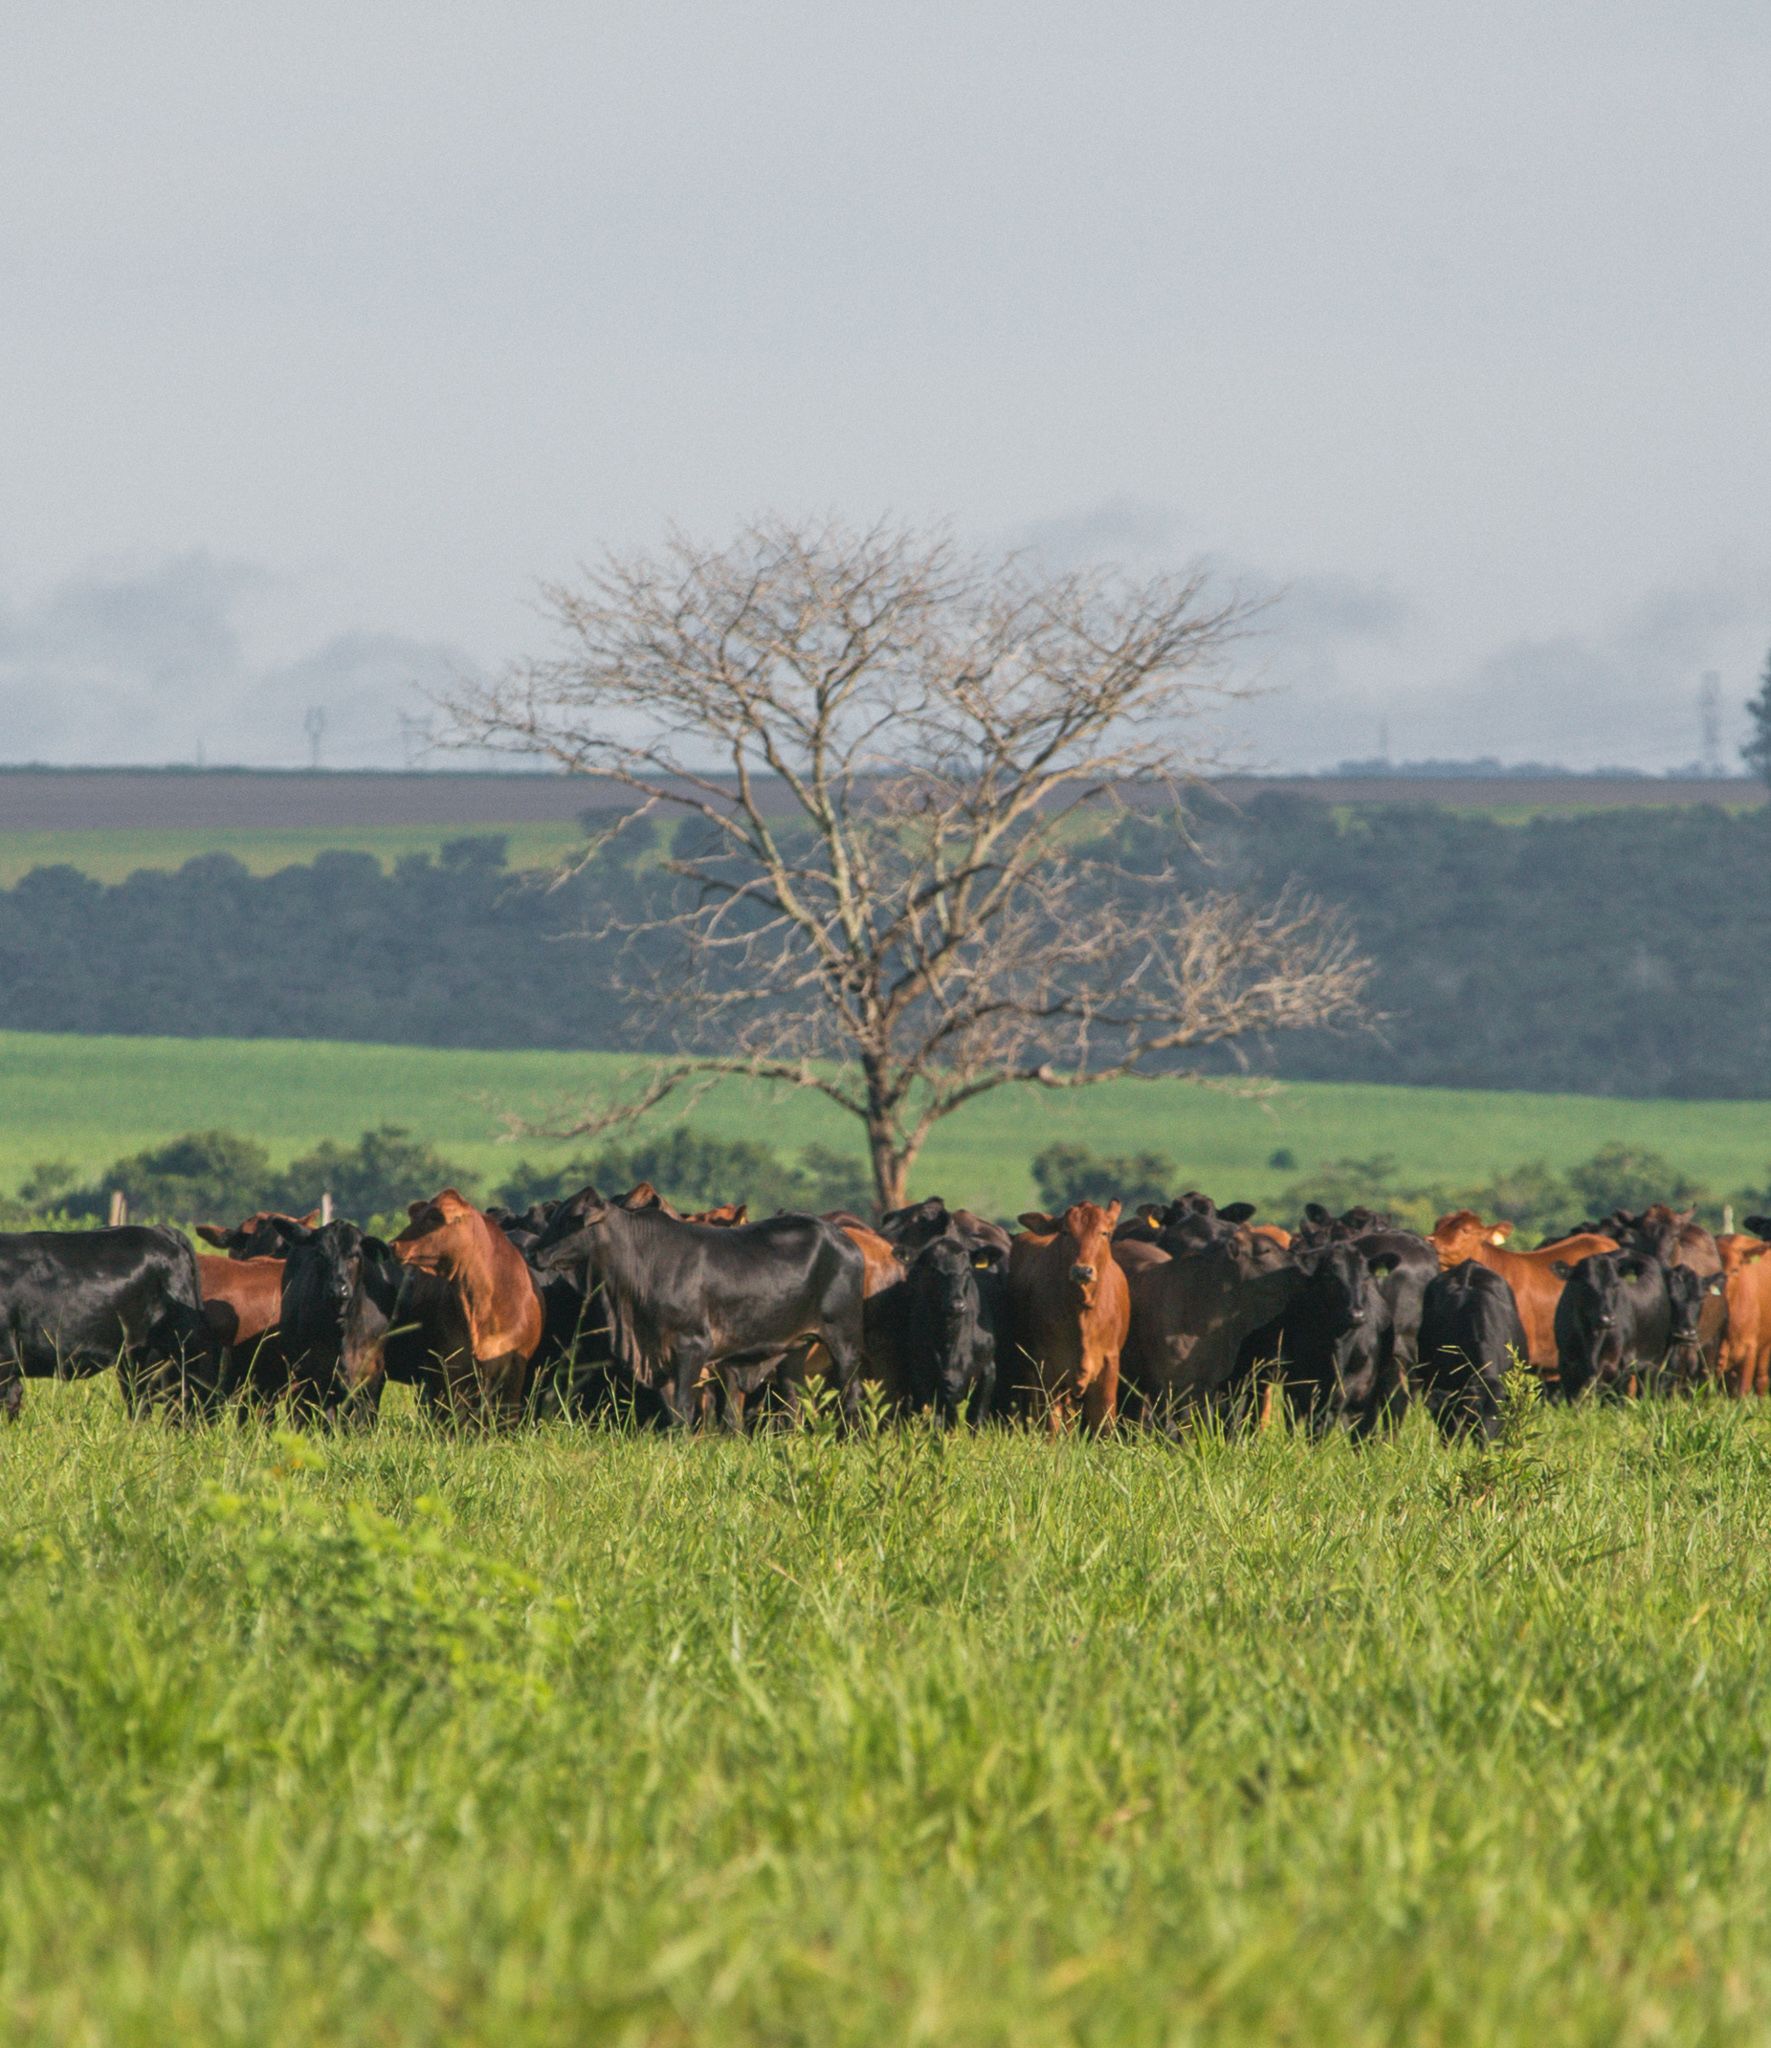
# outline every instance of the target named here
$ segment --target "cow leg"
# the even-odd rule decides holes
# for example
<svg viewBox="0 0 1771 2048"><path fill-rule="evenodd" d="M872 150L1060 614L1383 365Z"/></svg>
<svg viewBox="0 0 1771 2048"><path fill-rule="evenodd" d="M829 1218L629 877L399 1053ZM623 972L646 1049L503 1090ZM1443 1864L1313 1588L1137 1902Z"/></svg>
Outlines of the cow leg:
<svg viewBox="0 0 1771 2048"><path fill-rule="evenodd" d="M975 1430L983 1426L990 1418L996 1383L996 1368L993 1351L988 1359L977 1367L967 1410L968 1425Z"/></svg>
<svg viewBox="0 0 1771 2048"><path fill-rule="evenodd" d="M745 1428L746 1396L742 1388L734 1384L728 1376L721 1374L719 1380L721 1426L725 1433L731 1435L743 1435Z"/></svg>
<svg viewBox="0 0 1771 2048"><path fill-rule="evenodd" d="M1092 1435L1113 1427L1116 1416L1120 1362L1117 1352L1106 1356L1099 1371L1088 1384L1082 1398L1081 1420L1084 1431Z"/></svg>
<svg viewBox="0 0 1771 2048"><path fill-rule="evenodd" d="M699 1344L679 1343L673 1350L671 1372L663 1385L672 1423L691 1433L698 1424L700 1412L699 1383L707 1362L706 1352Z"/></svg>
<svg viewBox="0 0 1771 2048"><path fill-rule="evenodd" d="M840 1422L845 1429L852 1429L858 1423L860 1415L862 1359L861 1346L833 1329L825 1332L824 1343L831 1360L830 1381L838 1393Z"/></svg>
<svg viewBox="0 0 1771 2048"><path fill-rule="evenodd" d="M17 1421L22 1409L24 1390L22 1374L12 1369L0 1378L0 1421L7 1422Z"/></svg>

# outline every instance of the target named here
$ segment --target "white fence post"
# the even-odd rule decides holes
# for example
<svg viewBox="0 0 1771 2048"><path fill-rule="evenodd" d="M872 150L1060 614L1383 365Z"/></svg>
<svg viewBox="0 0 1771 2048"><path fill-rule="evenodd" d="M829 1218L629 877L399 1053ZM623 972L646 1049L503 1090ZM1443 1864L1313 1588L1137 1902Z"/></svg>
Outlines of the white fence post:
<svg viewBox="0 0 1771 2048"><path fill-rule="evenodd" d="M108 1220L110 1227L120 1227L128 1222L128 1206L125 1194L120 1190L112 1190L109 1200Z"/></svg>
<svg viewBox="0 0 1771 2048"><path fill-rule="evenodd" d="M329 1224L334 1220L334 1205L332 1193L328 1190L322 1192L320 1200L320 1221L322 1226Z"/></svg>

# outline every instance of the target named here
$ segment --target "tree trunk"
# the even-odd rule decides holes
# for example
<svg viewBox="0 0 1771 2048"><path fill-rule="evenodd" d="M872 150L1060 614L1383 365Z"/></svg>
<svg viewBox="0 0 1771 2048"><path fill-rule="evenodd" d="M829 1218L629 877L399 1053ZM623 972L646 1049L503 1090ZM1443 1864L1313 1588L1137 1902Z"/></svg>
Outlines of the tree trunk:
<svg viewBox="0 0 1771 2048"><path fill-rule="evenodd" d="M907 1183L910 1159L894 1142L890 1132L876 1127L870 1119L868 1135L870 1159L874 1182L876 1203L880 1213L904 1206L908 1200Z"/></svg>

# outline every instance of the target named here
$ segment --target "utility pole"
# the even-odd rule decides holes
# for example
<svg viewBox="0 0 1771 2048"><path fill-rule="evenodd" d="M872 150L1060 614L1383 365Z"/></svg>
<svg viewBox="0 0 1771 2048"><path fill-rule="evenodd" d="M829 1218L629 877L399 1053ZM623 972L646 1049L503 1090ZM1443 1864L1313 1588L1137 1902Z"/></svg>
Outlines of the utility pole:
<svg viewBox="0 0 1771 2048"><path fill-rule="evenodd" d="M404 765L408 771L415 769L432 744L432 722L430 717L401 710L397 715Z"/></svg>
<svg viewBox="0 0 1771 2048"><path fill-rule="evenodd" d="M1699 693L1699 710L1701 741L1701 772L1707 778L1721 778L1725 773L1722 757L1722 730L1721 677L1718 671L1707 671L1702 677Z"/></svg>
<svg viewBox="0 0 1771 2048"><path fill-rule="evenodd" d="M304 727L310 750L310 766L315 770L319 769L321 749L328 717L323 706L315 705L309 708L304 718Z"/></svg>

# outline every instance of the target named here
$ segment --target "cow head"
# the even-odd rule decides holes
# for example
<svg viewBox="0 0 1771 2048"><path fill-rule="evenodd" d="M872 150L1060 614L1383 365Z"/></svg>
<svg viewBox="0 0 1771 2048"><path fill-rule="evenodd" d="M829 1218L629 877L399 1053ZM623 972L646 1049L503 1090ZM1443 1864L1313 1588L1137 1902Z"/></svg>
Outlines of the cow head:
<svg viewBox="0 0 1771 2048"><path fill-rule="evenodd" d="M1758 1232L1748 1235L1731 1235L1718 1238L1718 1254L1721 1260L1723 1274L1728 1279L1733 1279L1771 1252L1771 1242L1764 1241ZM1749 1221L1771 1222L1771 1219L1749 1219Z"/></svg>
<svg viewBox="0 0 1771 2048"><path fill-rule="evenodd" d="M527 1252L529 1264L539 1273L569 1273L583 1268L592 1255L594 1232L616 1212L627 1213L621 1204L602 1197L592 1185L557 1204L546 1228Z"/></svg>
<svg viewBox="0 0 1771 2048"><path fill-rule="evenodd" d="M1683 1264L1664 1268L1670 1308L1669 1369L1677 1382L1689 1385L1702 1377L1705 1365L1702 1350L1701 1318L1708 1301L1724 1294L1725 1283L1721 1275L1704 1275Z"/></svg>
<svg viewBox="0 0 1771 2048"><path fill-rule="evenodd" d="M1068 1279L1080 1294L1084 1307L1094 1307L1101 1274L1112 1258L1111 1233L1121 1214L1121 1203L1116 1199L1105 1208L1086 1202L1071 1205L1057 1219L1043 1212L1028 1212L1017 1218L1023 1227L1039 1235L1067 1241L1070 1254Z"/></svg>
<svg viewBox="0 0 1771 2048"><path fill-rule="evenodd" d="M1474 1211L1463 1210L1440 1217L1430 1237L1445 1270L1471 1259L1479 1259L1486 1253L1504 1247L1515 1229L1511 1222L1485 1223Z"/></svg>
<svg viewBox="0 0 1771 2048"><path fill-rule="evenodd" d="M949 1234L953 1218L943 1198L929 1197L920 1202L885 1212L877 1225L879 1233L900 1250L913 1253L934 1240Z"/></svg>
<svg viewBox="0 0 1771 2048"><path fill-rule="evenodd" d="M319 1225L320 1211L316 1209L299 1218L279 1212L258 1212L232 1228L203 1222L194 1226L195 1235L203 1241L237 1259L265 1256L283 1257L289 1245L300 1242Z"/></svg>

